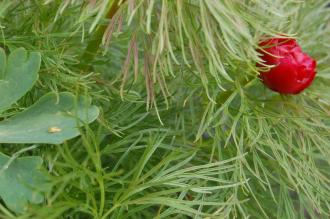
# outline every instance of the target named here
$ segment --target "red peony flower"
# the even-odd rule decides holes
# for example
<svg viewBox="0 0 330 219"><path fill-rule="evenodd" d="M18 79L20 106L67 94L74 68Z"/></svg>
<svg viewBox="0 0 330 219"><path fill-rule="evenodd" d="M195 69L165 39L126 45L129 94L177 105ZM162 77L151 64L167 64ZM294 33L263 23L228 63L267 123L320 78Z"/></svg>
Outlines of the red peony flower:
<svg viewBox="0 0 330 219"><path fill-rule="evenodd" d="M274 91L284 94L298 94L309 86L312 82L315 76L316 72L316 61L308 55L302 51L296 40L292 39L273 38L268 40L264 41L258 44L264 49L257 51L262 54L262 58L264 65L270 65L275 66L270 68L267 72L261 72L260 77L265 85ZM257 67L265 67L260 64L258 64Z"/></svg>

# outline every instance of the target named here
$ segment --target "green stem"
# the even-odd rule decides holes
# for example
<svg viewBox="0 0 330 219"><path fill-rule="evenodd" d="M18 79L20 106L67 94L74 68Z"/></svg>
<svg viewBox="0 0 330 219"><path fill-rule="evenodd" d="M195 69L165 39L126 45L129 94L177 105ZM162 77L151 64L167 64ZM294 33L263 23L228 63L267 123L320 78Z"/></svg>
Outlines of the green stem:
<svg viewBox="0 0 330 219"><path fill-rule="evenodd" d="M106 30L107 26L108 25L100 24L92 39L88 44L81 58L81 63L82 69L86 70L91 66L87 65L90 63L94 60L97 53L102 42L102 38ZM106 16L107 19L112 19L118 10L120 6L119 3L120 0L115 0L111 6Z"/></svg>
<svg viewBox="0 0 330 219"><path fill-rule="evenodd" d="M104 211L105 201L105 188L104 184L103 177L102 177L98 179L98 181L100 188L100 204L99 213L100 217L101 217Z"/></svg>
<svg viewBox="0 0 330 219"><path fill-rule="evenodd" d="M2 212L8 216L8 218L17 218L8 210L0 203L0 212Z"/></svg>

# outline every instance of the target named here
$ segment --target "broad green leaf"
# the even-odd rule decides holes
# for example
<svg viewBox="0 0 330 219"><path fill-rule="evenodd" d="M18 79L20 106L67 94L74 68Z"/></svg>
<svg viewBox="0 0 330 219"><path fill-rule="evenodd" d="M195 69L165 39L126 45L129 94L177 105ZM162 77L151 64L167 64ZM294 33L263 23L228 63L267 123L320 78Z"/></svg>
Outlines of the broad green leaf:
<svg viewBox="0 0 330 219"><path fill-rule="evenodd" d="M41 58L39 53L33 52L28 55L27 51L23 48L19 48L15 50L9 55L8 60L6 59L6 55L3 49L0 48L0 92L1 96L0 101L0 113L8 108L25 94L32 88L38 77L38 72L40 68Z"/></svg>
<svg viewBox="0 0 330 219"><path fill-rule="evenodd" d="M8 208L18 213L24 211L28 203L37 204L41 203L44 200L42 192L47 190L47 186L46 185L47 175L46 175L40 171L41 166L43 161L41 157L34 156L18 158L9 163L10 157L4 154L0 153L0 196Z"/></svg>
<svg viewBox="0 0 330 219"><path fill-rule="evenodd" d="M40 100L24 111L4 121L0 122L0 143L38 143L59 144L80 134L79 127L91 122L95 120L99 114L99 110L96 106L92 106L90 98L84 97L75 97L72 93L63 92L58 95L50 93L40 98Z"/></svg>

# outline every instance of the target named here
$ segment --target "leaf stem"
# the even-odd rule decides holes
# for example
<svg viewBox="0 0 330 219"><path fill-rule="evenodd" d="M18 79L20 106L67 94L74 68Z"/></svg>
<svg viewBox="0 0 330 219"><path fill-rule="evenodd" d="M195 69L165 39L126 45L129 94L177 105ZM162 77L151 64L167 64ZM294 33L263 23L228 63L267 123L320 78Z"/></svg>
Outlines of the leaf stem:
<svg viewBox="0 0 330 219"><path fill-rule="evenodd" d="M8 210L0 203L0 211L4 213L10 218L17 218Z"/></svg>
<svg viewBox="0 0 330 219"><path fill-rule="evenodd" d="M87 70L90 66L87 64L94 60L100 46L102 42L102 38L104 34L107 27L107 25L101 24L100 24L92 39L89 42L80 60L81 60L81 65L83 70ZM111 6L106 16L107 19L112 19L120 7L120 0L115 0ZM121 5L124 2L122 1Z"/></svg>

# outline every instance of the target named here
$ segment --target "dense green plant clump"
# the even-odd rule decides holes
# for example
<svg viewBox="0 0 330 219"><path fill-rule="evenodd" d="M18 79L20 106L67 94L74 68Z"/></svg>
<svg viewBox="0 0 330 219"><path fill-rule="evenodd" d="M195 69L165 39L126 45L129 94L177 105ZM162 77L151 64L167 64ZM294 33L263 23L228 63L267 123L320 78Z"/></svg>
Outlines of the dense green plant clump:
<svg viewBox="0 0 330 219"><path fill-rule="evenodd" d="M330 204L330 13L328 0L297 1L293 0L211 0L1 0L0 5L0 45L7 56L19 48L41 56L39 76L32 89L12 106L2 110L0 124L0 218L80 218L114 219L121 218L281 218L330 218ZM265 37L294 37L308 54L317 60L317 75L312 86L297 96L280 95L265 88L259 79L256 63L261 62L258 43ZM6 140L3 133L12 130L13 140L29 134L23 131L15 133L16 128L33 124L39 127L51 119L63 121L72 129L72 134L59 140L51 138L52 134L62 130L52 126L40 141ZM78 112L81 120L91 114L94 119L100 113L96 121L87 117L85 124L79 123L80 137L71 118L53 112L49 107L66 97L70 99L69 108L61 108L61 113ZM25 192L24 200L13 196L11 184L20 188L20 178L10 175L17 170L32 185ZM54 102L48 103L49 117L42 118L29 110L31 105L35 108L48 96ZM73 101L74 96L84 95L90 111L86 114L79 101ZM25 120L17 125L14 116ZM46 103L39 110L48 112ZM31 171L30 179L25 171Z"/></svg>

